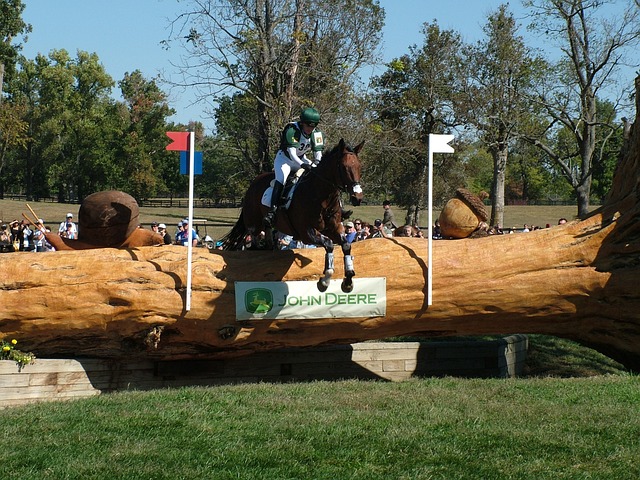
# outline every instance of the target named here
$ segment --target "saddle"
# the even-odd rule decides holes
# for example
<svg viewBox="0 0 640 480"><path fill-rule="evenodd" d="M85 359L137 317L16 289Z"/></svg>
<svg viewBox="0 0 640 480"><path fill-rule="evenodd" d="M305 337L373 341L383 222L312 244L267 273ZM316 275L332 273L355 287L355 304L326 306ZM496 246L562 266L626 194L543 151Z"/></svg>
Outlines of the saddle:
<svg viewBox="0 0 640 480"><path fill-rule="evenodd" d="M286 184L284 186L282 196L277 206L280 208L288 209L291 203L294 194L300 179L306 172L302 169L300 169L288 177ZM275 179L273 179L263 194L261 200L262 205L269 207Z"/></svg>

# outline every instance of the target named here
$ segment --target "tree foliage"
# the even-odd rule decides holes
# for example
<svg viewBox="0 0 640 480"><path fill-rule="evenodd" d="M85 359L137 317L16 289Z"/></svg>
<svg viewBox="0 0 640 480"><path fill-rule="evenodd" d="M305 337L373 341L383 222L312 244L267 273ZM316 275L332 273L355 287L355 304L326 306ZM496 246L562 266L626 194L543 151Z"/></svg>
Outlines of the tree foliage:
<svg viewBox="0 0 640 480"><path fill-rule="evenodd" d="M626 5L617 17L604 17L602 13L604 5L615 3L604 0L539 0L525 2L531 9L534 20L531 27L556 42L563 56L550 71L554 73L541 87L537 99L549 119L544 128L530 135L529 140L537 146L556 163L575 192L578 205L578 215L585 215L588 211L595 161L599 153L607 150L606 144L617 129L612 118L598 118L598 100L606 98L615 81L616 75L627 62L626 56L640 43L640 11L636 6ZM571 136L571 140L557 144L566 148L558 149L545 139L550 132L560 135L560 129ZM614 103L619 109L626 89L622 88Z"/></svg>
<svg viewBox="0 0 640 480"><path fill-rule="evenodd" d="M413 223L418 223L418 213L425 207L428 169L428 134L448 132L459 123L455 107L457 78L456 73L460 60L458 53L463 45L460 35L450 30L441 30L437 23L423 25L424 42L420 47L413 45L408 54L394 60L387 65L387 70L380 76L373 79L375 120L378 130L378 136L384 143L379 146L378 157L384 158L379 168L381 174L378 178L386 185L386 193L392 195L397 203L407 208L408 218ZM434 177L438 183L434 186L435 198L443 199L457 188L461 174L449 157L446 164L434 166L438 174Z"/></svg>
<svg viewBox="0 0 640 480"><path fill-rule="evenodd" d="M524 123L530 122L532 111L525 97L539 80L544 70L544 62L533 55L518 32L517 24L507 5L501 5L496 11L490 14L484 28L485 38L474 45L468 45L464 50L463 66L467 73L459 72L463 85L461 94L463 98L459 104L463 117L476 131L481 141L493 158L493 179L491 189L492 208L490 221L492 225L504 225L505 188L509 151L518 137L518 132Z"/></svg>
<svg viewBox="0 0 640 480"><path fill-rule="evenodd" d="M319 109L326 119L334 118L339 111L341 100L360 67L372 60L381 36L383 13L375 0L294 0L189 0L187 11L174 22L174 34L167 44L179 43L185 52L181 66L182 85L196 86L202 100L215 102L225 97L244 96L255 105L255 115L245 118L238 118L249 131L256 130L254 142L243 142L243 158L250 161L255 173L270 169L279 129L305 106L312 105Z"/></svg>

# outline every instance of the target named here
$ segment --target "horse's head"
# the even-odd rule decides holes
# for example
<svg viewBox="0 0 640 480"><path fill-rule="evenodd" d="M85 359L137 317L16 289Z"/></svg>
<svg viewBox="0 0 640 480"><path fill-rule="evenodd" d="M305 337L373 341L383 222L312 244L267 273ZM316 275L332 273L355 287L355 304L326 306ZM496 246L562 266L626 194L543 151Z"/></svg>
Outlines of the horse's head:
<svg viewBox="0 0 640 480"><path fill-rule="evenodd" d="M364 144L364 141L352 149L345 144L344 139L341 139L337 147L341 153L341 158L338 159L337 166L337 173L339 186L349 194L352 206L359 206L363 198L363 191L360 184L361 172L361 164L358 155Z"/></svg>

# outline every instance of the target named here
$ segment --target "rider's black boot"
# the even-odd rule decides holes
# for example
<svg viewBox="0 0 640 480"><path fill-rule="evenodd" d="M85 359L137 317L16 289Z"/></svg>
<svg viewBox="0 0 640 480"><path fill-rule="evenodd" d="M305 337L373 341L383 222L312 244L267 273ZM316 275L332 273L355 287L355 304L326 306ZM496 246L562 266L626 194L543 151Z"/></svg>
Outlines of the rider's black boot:
<svg viewBox="0 0 640 480"><path fill-rule="evenodd" d="M275 181L274 184L270 204L271 205L270 209L263 219L264 223L267 227L272 228L274 224L276 211L284 188L282 183Z"/></svg>

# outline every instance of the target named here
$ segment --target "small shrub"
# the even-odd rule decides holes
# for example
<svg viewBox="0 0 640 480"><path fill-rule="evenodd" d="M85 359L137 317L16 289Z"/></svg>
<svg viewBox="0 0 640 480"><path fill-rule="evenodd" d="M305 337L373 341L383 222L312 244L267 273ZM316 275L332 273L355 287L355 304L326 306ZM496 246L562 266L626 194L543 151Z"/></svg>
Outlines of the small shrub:
<svg viewBox="0 0 640 480"><path fill-rule="evenodd" d="M15 346L18 342L15 338L10 341L4 340L0 340L0 360L11 360L15 361L21 370L25 365L32 364L35 359L35 355L30 352L23 352L15 348Z"/></svg>

